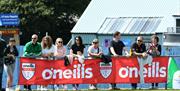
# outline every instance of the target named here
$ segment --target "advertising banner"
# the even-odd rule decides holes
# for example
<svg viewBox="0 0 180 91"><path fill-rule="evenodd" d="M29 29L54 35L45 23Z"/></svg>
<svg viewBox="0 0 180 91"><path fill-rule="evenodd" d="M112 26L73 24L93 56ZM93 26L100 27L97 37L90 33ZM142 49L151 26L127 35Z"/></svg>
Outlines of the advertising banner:
<svg viewBox="0 0 180 91"><path fill-rule="evenodd" d="M111 62L107 64L103 63L101 59L86 59L84 63L82 64L77 61L79 60L74 60L72 64L68 66L64 66L64 60L44 60L40 59L26 58L22 57L21 59L20 57L20 70L19 83L20 85L27 84L86 84L91 83L89 84L100 83L139 83L139 68L138 61L136 57L113 57ZM153 58L153 62L150 64L146 65L143 69L143 73L145 78L145 82L147 83L166 82L167 80L167 69L168 61L169 57L155 57L157 58Z"/></svg>

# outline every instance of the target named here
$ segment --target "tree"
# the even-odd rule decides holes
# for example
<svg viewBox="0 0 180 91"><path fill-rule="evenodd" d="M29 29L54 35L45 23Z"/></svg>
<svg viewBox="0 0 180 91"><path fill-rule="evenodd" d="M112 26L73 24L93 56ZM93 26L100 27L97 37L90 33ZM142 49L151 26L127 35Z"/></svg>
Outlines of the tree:
<svg viewBox="0 0 180 91"><path fill-rule="evenodd" d="M48 34L52 36L54 41L57 37L61 37L64 39L65 43L67 43L71 37L71 36L70 32L73 27L77 21L77 20L81 15L87 6L89 4L90 0L1 0L0 3L0 12L3 13L15 13L19 14L20 20L20 26L19 26L21 33L22 31L21 40L21 44L24 44L29 41L32 34L35 33L39 34L40 38L39 37L40 41L42 37L45 36L45 33L48 32Z"/></svg>

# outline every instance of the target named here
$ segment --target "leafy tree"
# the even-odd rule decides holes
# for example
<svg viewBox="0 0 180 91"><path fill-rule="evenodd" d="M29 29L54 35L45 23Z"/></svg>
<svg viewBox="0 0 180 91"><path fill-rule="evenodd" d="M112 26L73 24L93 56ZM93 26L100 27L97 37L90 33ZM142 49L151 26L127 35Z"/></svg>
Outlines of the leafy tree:
<svg viewBox="0 0 180 91"><path fill-rule="evenodd" d="M39 37L40 41L42 37L45 36L45 33L48 32L48 34L52 36L54 40L58 37L62 37L64 39L65 43L67 43L71 37L71 36L70 32L73 27L77 21L77 20L81 15L87 6L89 4L90 0L0 0L0 12L3 13L15 13L19 14L20 20L20 25L19 27L22 33L21 38L21 44L24 44L29 41L32 34L35 33L39 34L40 38Z"/></svg>

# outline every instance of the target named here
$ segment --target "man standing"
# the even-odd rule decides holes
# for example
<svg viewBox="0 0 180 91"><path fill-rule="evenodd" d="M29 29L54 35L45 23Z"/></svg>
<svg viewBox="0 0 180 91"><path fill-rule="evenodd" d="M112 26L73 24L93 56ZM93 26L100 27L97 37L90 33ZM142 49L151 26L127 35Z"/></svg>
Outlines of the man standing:
<svg viewBox="0 0 180 91"><path fill-rule="evenodd" d="M38 38L39 37L35 34L32 35L32 40L30 42L26 43L26 45L24 47L24 52L23 56L26 57L36 57L41 56L41 49L42 51L41 45L38 41L37 43ZM31 91L31 86L29 85L24 85L24 88L30 90Z"/></svg>
<svg viewBox="0 0 180 91"><path fill-rule="evenodd" d="M144 43L143 42L143 37L142 36L138 36L136 42L131 46L131 50L132 56L137 56L139 65L140 69L139 67L140 71L139 70L140 78L140 83L143 84L144 82L143 72L143 68L145 64L150 63L152 62L152 58L150 55L149 57L146 51L146 47ZM133 83L131 84L133 89L136 89L137 88L137 84L135 83Z"/></svg>
<svg viewBox="0 0 180 91"><path fill-rule="evenodd" d="M6 43L2 38L2 32L0 30L0 91L2 91L2 79L3 75L2 77L3 73L3 67L4 67L3 63L4 51L6 47Z"/></svg>
<svg viewBox="0 0 180 91"><path fill-rule="evenodd" d="M128 54L128 52L126 51L124 43L120 40L121 36L120 32L116 31L113 36L113 39L110 43L110 54L114 56L122 56L123 52L124 51L127 56ZM109 89L111 90L115 90L120 89L116 87L116 84L112 84L114 83L111 84Z"/></svg>

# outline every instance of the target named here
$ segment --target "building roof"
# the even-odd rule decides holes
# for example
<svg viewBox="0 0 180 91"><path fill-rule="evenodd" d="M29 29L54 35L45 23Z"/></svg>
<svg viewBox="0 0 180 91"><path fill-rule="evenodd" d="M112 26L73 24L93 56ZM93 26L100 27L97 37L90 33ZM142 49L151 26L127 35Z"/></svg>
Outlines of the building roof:
<svg viewBox="0 0 180 91"><path fill-rule="evenodd" d="M88 6L78 21L74 27L71 32L74 33L97 33L103 31L104 31L105 34L107 30L99 29L105 24L104 22L112 21L117 19L111 19L113 20L108 19L107 17L113 18L114 17L120 17L117 20L118 21L120 21L124 19L127 19L126 23L127 22L131 21L136 21L137 24L139 24L138 21L146 21L146 19L151 19L154 21L160 21L160 23L158 27L157 26L157 31L163 32L166 30L167 26L170 27L174 27L174 18L171 16L179 13L179 0L91 0L90 4ZM130 33L136 30L132 30L122 31L126 33L126 32ZM136 26L138 25L134 24L134 27L138 27ZM144 17L145 18L140 18L140 17ZM134 23L129 23L129 24L133 24ZM133 27L132 25L131 29Z"/></svg>
<svg viewBox="0 0 180 91"><path fill-rule="evenodd" d="M100 28L97 32L99 34L111 34L115 32L116 31L118 31L122 33L123 34L149 34L158 32L157 29L160 23L161 23L162 17L121 17L117 18L106 18L104 22Z"/></svg>

